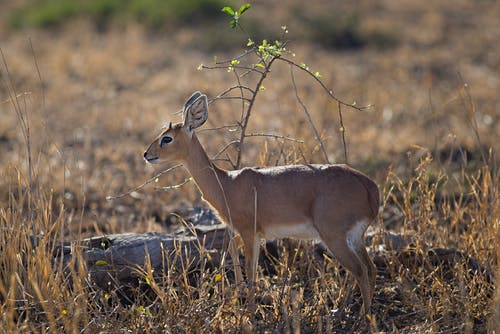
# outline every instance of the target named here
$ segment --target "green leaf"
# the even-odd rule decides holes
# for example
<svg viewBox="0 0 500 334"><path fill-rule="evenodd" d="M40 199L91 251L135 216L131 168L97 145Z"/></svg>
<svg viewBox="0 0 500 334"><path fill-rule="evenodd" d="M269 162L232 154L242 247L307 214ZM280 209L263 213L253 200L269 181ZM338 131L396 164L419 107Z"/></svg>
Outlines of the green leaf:
<svg viewBox="0 0 500 334"><path fill-rule="evenodd" d="M227 6L226 6L222 8L222 12L224 12L231 16L234 16L235 12L234 11L231 7Z"/></svg>
<svg viewBox="0 0 500 334"><path fill-rule="evenodd" d="M246 4L242 5L238 11L239 16L240 16L246 11L250 8L251 8L251 5L249 4Z"/></svg>
<svg viewBox="0 0 500 334"><path fill-rule="evenodd" d="M237 24L237 22L234 18L233 20L231 20L230 24L232 29L236 28Z"/></svg>

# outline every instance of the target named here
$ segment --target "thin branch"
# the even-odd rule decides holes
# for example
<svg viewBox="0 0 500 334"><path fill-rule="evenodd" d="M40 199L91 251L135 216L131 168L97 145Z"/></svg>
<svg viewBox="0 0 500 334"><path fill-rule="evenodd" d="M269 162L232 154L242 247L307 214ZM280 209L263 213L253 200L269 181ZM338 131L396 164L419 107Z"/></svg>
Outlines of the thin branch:
<svg viewBox="0 0 500 334"><path fill-rule="evenodd" d="M237 71L234 69L233 68L233 72L236 78L238 84L237 87L240 87L241 108L241 115L240 120L242 120L245 109L245 101L246 99L249 103L249 100L244 98L244 93L242 87L240 78Z"/></svg>
<svg viewBox="0 0 500 334"><path fill-rule="evenodd" d="M230 163L232 166L232 161L228 158L212 158L214 159L210 159L215 162L216 161L220 161Z"/></svg>
<svg viewBox="0 0 500 334"><path fill-rule="evenodd" d="M248 70L242 75L247 75L247 74L252 72L256 72L260 74L262 74L265 72L261 70L256 66L254 65L250 66L236 65L231 66L235 69L239 69Z"/></svg>
<svg viewBox="0 0 500 334"><path fill-rule="evenodd" d="M220 97L216 99L219 100L240 100L248 102L250 102L250 99L244 97L234 96L223 96L225 97ZM214 98L213 100L210 102L214 102Z"/></svg>
<svg viewBox="0 0 500 334"><path fill-rule="evenodd" d="M249 69L251 70L247 70L247 71L242 73L240 76L243 78L250 74L254 72L256 72L260 74L262 74L262 72L258 70L254 69Z"/></svg>
<svg viewBox="0 0 500 334"><path fill-rule="evenodd" d="M254 92L252 89L246 86L242 85L235 85L223 91L209 101L210 103L215 101L216 100L221 98L228 94L232 91L236 89L240 89L245 90L253 94Z"/></svg>
<svg viewBox="0 0 500 334"><path fill-rule="evenodd" d="M251 134L247 134L246 137L271 137L277 139L281 139L289 141L303 144L304 142L305 141L301 140L285 136L275 134L265 133L249 133Z"/></svg>
<svg viewBox="0 0 500 334"><path fill-rule="evenodd" d="M233 140L227 144L220 150L214 156L211 160L217 159L220 155L226 151L230 146L234 145L238 145L239 143L239 141L237 140Z"/></svg>
<svg viewBox="0 0 500 334"><path fill-rule="evenodd" d="M345 164L348 164L348 160L347 147L345 135L346 130L343 123L343 119L341 109L341 105L342 104L338 103L338 109L340 124L340 129L342 138L344 153L344 160Z"/></svg>
<svg viewBox="0 0 500 334"><path fill-rule="evenodd" d="M190 178L186 178L180 183L175 185L160 187L155 187L155 189L159 189L167 191L168 190L175 190L180 188L189 182L193 180L193 177L188 177Z"/></svg>
<svg viewBox="0 0 500 334"><path fill-rule="evenodd" d="M230 67L238 69L244 69L251 72L256 72L260 74L263 74L264 72L260 70L256 67L255 66L249 67L251 66L237 65L229 65ZM199 68L202 69L214 70L219 69L228 69L228 66L209 66L201 64Z"/></svg>
<svg viewBox="0 0 500 334"><path fill-rule="evenodd" d="M238 128L240 125L238 123L234 123L236 124L225 125L217 127L197 129L197 133L201 133L202 132L219 130L224 129L229 129L229 131L236 131L235 127L236 128Z"/></svg>
<svg viewBox="0 0 500 334"><path fill-rule="evenodd" d="M316 138L317 142L318 142L323 153L325 161L330 164L329 160L328 155L325 148L320 136L320 135L314 124L311 116L306 106L300 97L298 93L298 90L296 84L292 66L290 66L291 81L292 81L293 86L296 98L306 115Z"/></svg>
<svg viewBox="0 0 500 334"><path fill-rule="evenodd" d="M293 61L283 57L280 57L279 60L283 61L305 72L311 76L324 90L331 98L342 105L355 109L360 111L368 109L372 106L371 105L363 106L360 107L355 105L354 103L347 103L341 100L335 96L332 90L327 87L326 86L317 76L308 69L302 66L301 66Z"/></svg>
<svg viewBox="0 0 500 334"><path fill-rule="evenodd" d="M106 200L108 201L125 197L125 196L129 195L133 192L137 191L143 188L148 184L154 181L161 176L169 172L182 166L182 164L178 164L174 166L173 166L162 171L138 186L135 187L126 192L116 195L110 195L106 196Z"/></svg>
<svg viewBox="0 0 500 334"><path fill-rule="evenodd" d="M254 47L246 50L241 54L240 55L233 58L221 61L216 61L215 64L219 65L223 64L227 64L232 62L234 60L238 60L244 58L249 54L253 53L256 49L256 47Z"/></svg>
<svg viewBox="0 0 500 334"><path fill-rule="evenodd" d="M228 163L232 166L233 169L235 169L235 165L233 161L232 161L230 157L226 152L226 158L217 158L211 159L212 162L219 161L223 162Z"/></svg>
<svg viewBox="0 0 500 334"><path fill-rule="evenodd" d="M16 95L15 98L18 99L22 97L24 97L24 95L30 95L33 93L31 92L25 91L27 92L23 92ZM0 104L8 104L12 102L11 98L7 98L7 99L0 102Z"/></svg>
<svg viewBox="0 0 500 334"><path fill-rule="evenodd" d="M226 151L226 159L231 165L233 169L236 169L236 165L232 160L229 154Z"/></svg>

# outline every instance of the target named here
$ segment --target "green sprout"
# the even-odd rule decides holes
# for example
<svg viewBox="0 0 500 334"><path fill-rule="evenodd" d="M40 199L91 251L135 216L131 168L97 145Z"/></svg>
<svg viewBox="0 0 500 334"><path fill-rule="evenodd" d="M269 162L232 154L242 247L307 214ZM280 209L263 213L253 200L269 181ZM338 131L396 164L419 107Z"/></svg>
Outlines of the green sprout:
<svg viewBox="0 0 500 334"><path fill-rule="evenodd" d="M240 61L236 59L233 59L228 67L228 72L230 72L234 71L234 67L240 64Z"/></svg>
<svg viewBox="0 0 500 334"><path fill-rule="evenodd" d="M239 23L239 20L243 13L248 10L252 6L249 4L244 4L236 11L229 6L222 7L222 11L226 13L232 17L232 19L230 22L230 24L233 29L237 27Z"/></svg>

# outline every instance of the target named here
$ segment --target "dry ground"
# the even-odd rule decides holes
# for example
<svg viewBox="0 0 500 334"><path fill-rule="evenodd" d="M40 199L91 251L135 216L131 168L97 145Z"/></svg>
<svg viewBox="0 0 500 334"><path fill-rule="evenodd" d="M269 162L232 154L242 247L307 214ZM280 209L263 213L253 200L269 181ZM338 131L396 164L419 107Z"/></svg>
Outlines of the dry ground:
<svg viewBox="0 0 500 334"><path fill-rule="evenodd" d="M376 237L370 253L379 257L374 327L389 332L483 332L494 327L491 305L494 292L493 275L498 266L499 188L498 160L500 125L500 4L495 1L362 1L354 3L317 1L303 10L301 1L291 1L286 7L277 2L255 1L249 14L267 26L287 25L296 61L317 70L336 96L348 102L374 106L362 111L343 109L350 163L373 177L384 192L384 211L374 225L377 236L390 231L414 236L413 254L384 256L382 240ZM235 57L241 50L208 51L200 46L200 36L217 39L217 35L203 36L203 29L187 28L154 32L136 24L100 30L85 20L76 20L52 30L13 30L0 22L0 46L9 71L8 79L5 64L0 67L4 83L11 83L29 116L35 192L42 198L35 207L54 214L35 230L51 234L51 222L60 228L58 236L74 240L86 236L124 232L169 231L169 214L202 202L192 182L175 191L162 191L159 186L180 183L188 174L179 170L124 198L106 201L106 196L122 193L152 177L157 171L143 162L142 152L166 121L180 121L176 113L192 91L200 90L212 97L235 83L233 73L197 69L199 64L212 65L214 54L220 59ZM309 280L300 277L301 265L307 262L307 245L306 254L290 272L283 271L274 281L261 282L261 289L272 289L271 301L262 307L258 331L326 331L332 326L339 331L362 331L364 327L351 327L359 305L349 296L358 293L342 271L330 269L331 275L309 267ZM147 313L136 314L122 306L114 311L90 306L80 309L72 330L62 317L14 315L14 305L8 301L8 288L25 282L14 283L6 262L16 268L14 257L3 262L0 288L3 316L0 323L22 330L41 331L56 324L68 331L97 331L118 332L127 328L159 331L158 322L171 330L242 331L246 321L236 315L241 308L221 296L225 308L202 309L201 313L216 320L191 319L189 314L206 301L201 296L184 299L175 311L165 314L152 307L148 310L161 320L157 321ZM259 97L250 125L251 131L281 134L304 140L305 145L272 139L249 138L243 165L270 165L297 162L323 162L310 127L293 93L288 66L276 65ZM28 183L26 144L5 85L0 89L0 196L2 224L12 227L33 217L28 199L20 195ZM325 48L295 32L297 8L312 16L328 10L346 15L357 13L361 31L384 31L395 38L395 44L384 48L373 46L343 50ZM320 132L332 162L343 162L337 107L310 78L297 74L298 88ZM239 115L238 104L219 100L212 105L206 129L234 123ZM212 156L237 135L226 130L200 132L201 141ZM458 250L464 256L445 267L430 261L428 251L437 247ZM46 298L42 295L23 297L36 308ZM102 310L102 323L90 322ZM0 19L5 19L9 4L0 3L5 8ZM477 264L476 270L470 269L469 260ZM286 299L286 307L276 303ZM117 310L127 314L123 319Z"/></svg>

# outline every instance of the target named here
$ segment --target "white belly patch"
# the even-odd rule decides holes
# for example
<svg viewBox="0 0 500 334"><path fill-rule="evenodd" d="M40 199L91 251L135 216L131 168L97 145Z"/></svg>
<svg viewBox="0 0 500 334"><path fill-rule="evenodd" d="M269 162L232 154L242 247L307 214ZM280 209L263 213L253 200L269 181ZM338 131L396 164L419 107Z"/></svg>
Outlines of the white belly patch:
<svg viewBox="0 0 500 334"><path fill-rule="evenodd" d="M310 223L294 223L296 224L284 225L273 225L263 226L263 238L268 239L273 239L290 238L308 240L319 240L320 237L315 227Z"/></svg>

